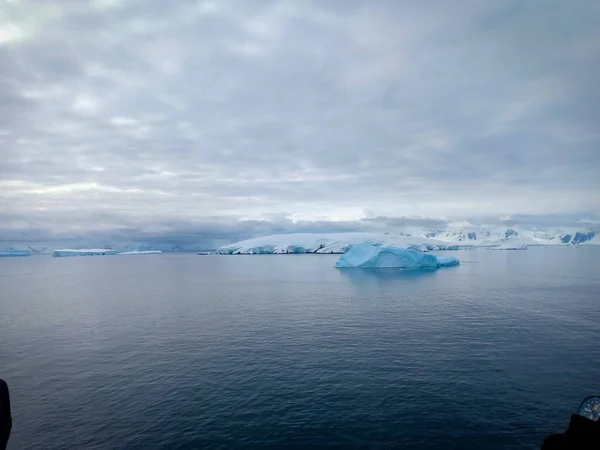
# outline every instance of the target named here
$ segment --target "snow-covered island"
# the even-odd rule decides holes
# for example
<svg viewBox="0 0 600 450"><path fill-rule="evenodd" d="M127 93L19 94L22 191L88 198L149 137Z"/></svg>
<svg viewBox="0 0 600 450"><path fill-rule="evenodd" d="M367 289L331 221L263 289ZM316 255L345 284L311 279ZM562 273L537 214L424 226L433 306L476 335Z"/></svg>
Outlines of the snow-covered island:
<svg viewBox="0 0 600 450"><path fill-rule="evenodd" d="M451 256L439 256L431 253L412 249L375 245L367 243L362 243L354 246L346 253L341 256L334 266L337 268L360 268L365 269L388 268L411 269L437 269L441 267L449 267L459 265L459 260Z"/></svg>
<svg viewBox="0 0 600 450"><path fill-rule="evenodd" d="M58 249L53 251L53 257L64 257L87 256L98 256L115 255L118 253L112 249Z"/></svg>

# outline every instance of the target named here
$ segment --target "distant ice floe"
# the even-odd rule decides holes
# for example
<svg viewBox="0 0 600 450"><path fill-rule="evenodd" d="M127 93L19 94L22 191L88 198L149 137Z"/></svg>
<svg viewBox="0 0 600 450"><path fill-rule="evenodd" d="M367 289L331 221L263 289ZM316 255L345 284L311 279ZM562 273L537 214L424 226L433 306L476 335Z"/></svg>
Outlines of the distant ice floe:
<svg viewBox="0 0 600 450"><path fill-rule="evenodd" d="M383 246L366 243L362 243L354 246L346 253L342 255L336 263L334 267L341 268L362 268L366 269L383 268L418 269L437 269L441 267L459 266L460 262L457 258L448 256L439 256L432 253L406 248L400 248L389 246Z"/></svg>
<svg viewBox="0 0 600 450"><path fill-rule="evenodd" d="M98 256L115 255L118 253L114 250L110 249L58 249L53 251L53 257L64 257L87 256Z"/></svg>
<svg viewBox="0 0 600 450"><path fill-rule="evenodd" d="M0 257L25 257L30 256L30 252L28 251L14 250L0 250Z"/></svg>
<svg viewBox="0 0 600 450"><path fill-rule="evenodd" d="M160 254L164 253L162 251L154 250L150 250L146 251L129 251L117 253L119 255L139 255L156 254Z"/></svg>
<svg viewBox="0 0 600 450"><path fill-rule="evenodd" d="M517 243L509 243L511 242L495 247L491 248L494 250L527 250L527 244Z"/></svg>
<svg viewBox="0 0 600 450"><path fill-rule="evenodd" d="M499 243L500 244L491 248L494 250L527 250L529 246L534 246L539 245L535 241L529 238L517 238Z"/></svg>
<svg viewBox="0 0 600 450"><path fill-rule="evenodd" d="M121 255L139 255L158 254L162 254L162 251L154 250L138 251L134 251L118 252L112 249L57 249L59 250L54 250L53 255L55 257L63 257L86 256L98 256Z"/></svg>

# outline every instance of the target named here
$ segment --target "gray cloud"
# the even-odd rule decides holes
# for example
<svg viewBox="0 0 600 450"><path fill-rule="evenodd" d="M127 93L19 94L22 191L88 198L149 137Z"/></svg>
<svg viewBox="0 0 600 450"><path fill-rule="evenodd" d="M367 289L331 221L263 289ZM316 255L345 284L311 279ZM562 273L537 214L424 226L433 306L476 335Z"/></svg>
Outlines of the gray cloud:
<svg viewBox="0 0 600 450"><path fill-rule="evenodd" d="M575 218L584 212L598 213L600 202L600 100L595 81L600 70L600 5L586 0L537 2L327 1L56 1L14 0L0 5L0 206L3 229L18 233L43 230L51 235L128 230L128 234L217 232L244 237L273 230L346 229L419 223L437 226L457 217L541 217L557 214Z"/></svg>

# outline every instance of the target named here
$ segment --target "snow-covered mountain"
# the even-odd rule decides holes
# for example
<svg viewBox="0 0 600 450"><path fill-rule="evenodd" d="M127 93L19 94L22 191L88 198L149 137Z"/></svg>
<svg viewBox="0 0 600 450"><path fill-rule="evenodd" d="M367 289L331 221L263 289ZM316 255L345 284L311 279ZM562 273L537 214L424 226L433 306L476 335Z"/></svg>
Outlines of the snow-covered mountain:
<svg viewBox="0 0 600 450"><path fill-rule="evenodd" d="M556 237L561 243L566 244L574 244L573 245L585 243L591 243L600 244L600 232L593 231L581 232L577 231L572 233L563 233Z"/></svg>
<svg viewBox="0 0 600 450"><path fill-rule="evenodd" d="M508 243L521 246L600 244L600 233L593 231L574 231L568 232L561 230L553 232L542 232L509 228L472 228L441 230L422 230L416 229L395 233L356 232L352 233L299 233L272 235L247 240L220 247L216 252L222 254L259 254L288 253L345 253L351 246L364 242L395 246L403 248L420 247L430 250L450 250L467 247L490 246L498 246Z"/></svg>
<svg viewBox="0 0 600 450"><path fill-rule="evenodd" d="M554 230L548 231L526 230L515 228L499 228L477 227L443 230L415 230L414 236L422 236L450 242L456 242L465 244L470 243L474 245L488 245L513 239L530 239L532 245L561 244L570 244L574 245L588 243L600 244L600 231L588 230Z"/></svg>

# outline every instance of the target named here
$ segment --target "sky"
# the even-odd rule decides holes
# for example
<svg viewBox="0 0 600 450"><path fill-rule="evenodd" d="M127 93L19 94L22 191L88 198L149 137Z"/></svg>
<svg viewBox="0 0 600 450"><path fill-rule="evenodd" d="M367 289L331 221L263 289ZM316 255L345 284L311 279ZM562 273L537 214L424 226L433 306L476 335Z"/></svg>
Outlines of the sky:
<svg viewBox="0 0 600 450"><path fill-rule="evenodd" d="M50 239L54 236L167 236L224 241L270 232L356 230L371 226L409 224L441 226L462 221L553 226L600 224L600 2L581 0L486 0L299 0L295 1L89 0L0 0L0 239Z"/></svg>

